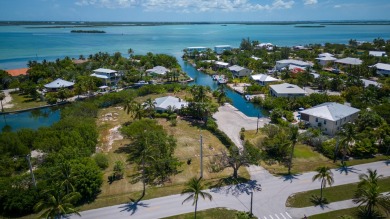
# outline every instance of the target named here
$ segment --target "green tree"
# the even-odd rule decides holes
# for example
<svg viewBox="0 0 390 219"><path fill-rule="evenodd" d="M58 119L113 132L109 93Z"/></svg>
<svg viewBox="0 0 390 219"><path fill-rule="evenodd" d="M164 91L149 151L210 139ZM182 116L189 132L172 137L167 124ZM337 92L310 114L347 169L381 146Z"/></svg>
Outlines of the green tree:
<svg viewBox="0 0 390 219"><path fill-rule="evenodd" d="M212 198L212 195L206 192L202 191L203 190L205 189L202 178L197 179L197 178L193 177L195 178L190 179L190 181L186 183L186 187L185 188L181 193L181 195L189 195L182 203L182 204L189 201L193 200L192 206L193 205L195 205L194 218L196 219L197 212L197 208L199 197L201 197L204 199L208 198L211 202Z"/></svg>
<svg viewBox="0 0 390 219"><path fill-rule="evenodd" d="M343 153L342 161L343 166L345 163L345 159L347 155L351 150L356 140L356 134L355 125L352 123L347 123L343 125L341 130L338 133L341 139L340 138L340 143L342 147L342 155Z"/></svg>
<svg viewBox="0 0 390 219"><path fill-rule="evenodd" d="M329 167L327 167L323 166L316 169L317 173L317 174L313 176L312 181L319 180L321 183L321 188L320 199L319 199L321 203L324 203L325 199L323 197L323 187L324 189L327 185L331 186L334 183L333 174Z"/></svg>
<svg viewBox="0 0 390 219"><path fill-rule="evenodd" d="M155 110L155 106L156 102L150 98L148 98L143 104L144 108L147 113L149 117L153 117L152 116Z"/></svg>
<svg viewBox="0 0 390 219"><path fill-rule="evenodd" d="M59 218L60 219L69 214L75 214L80 215L73 205L81 198L80 194L76 192L72 192L68 194L63 193L61 189L57 190L53 190L45 193L46 198L40 201L33 207L36 212L44 211L39 217L40 218L55 219Z"/></svg>
<svg viewBox="0 0 390 219"><path fill-rule="evenodd" d="M378 175L376 170L367 169L367 174L360 174L359 177L360 181L358 185L358 188L355 193L353 200L353 202L360 206L364 205L363 212L365 218L373 218L376 212L375 209L380 209L387 213L390 213L390 195L384 195L379 192L378 180L384 176Z"/></svg>

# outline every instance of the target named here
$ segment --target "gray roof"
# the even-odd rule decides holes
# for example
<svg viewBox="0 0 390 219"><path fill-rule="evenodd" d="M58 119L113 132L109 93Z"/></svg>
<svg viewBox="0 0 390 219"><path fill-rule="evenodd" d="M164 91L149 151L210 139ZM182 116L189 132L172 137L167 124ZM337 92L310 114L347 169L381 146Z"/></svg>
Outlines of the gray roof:
<svg viewBox="0 0 390 219"><path fill-rule="evenodd" d="M155 66L154 68L146 70L146 72L154 73L157 74L162 75L167 73L165 72L170 72L168 71L170 70L162 66Z"/></svg>
<svg viewBox="0 0 390 219"><path fill-rule="evenodd" d="M279 81L279 80L273 77L263 74L255 74L257 75L253 75L251 76L253 80L258 81L268 82Z"/></svg>
<svg viewBox="0 0 390 219"><path fill-rule="evenodd" d="M276 93L281 94L306 94L306 91L305 91L301 88L296 85L287 83L282 83L284 84L270 85L270 88L274 90Z"/></svg>
<svg viewBox="0 0 390 219"><path fill-rule="evenodd" d="M234 65L228 68L230 69L228 70L238 72L245 69L246 68L236 65Z"/></svg>
<svg viewBox="0 0 390 219"><path fill-rule="evenodd" d="M319 58L324 57L332 57L335 55L328 53L322 53L318 55Z"/></svg>
<svg viewBox="0 0 390 219"><path fill-rule="evenodd" d="M97 69L92 71L96 73L107 73L105 74L113 73L117 73L117 71L109 69L101 68Z"/></svg>
<svg viewBox="0 0 390 219"><path fill-rule="evenodd" d="M189 104L182 99L177 98L172 96L164 96L166 97L156 98L155 101L155 107L158 109L168 109L169 106L175 107L175 109L180 109L188 105Z"/></svg>
<svg viewBox="0 0 390 219"><path fill-rule="evenodd" d="M380 70L383 70L390 71L390 64L380 63L378 63L370 67L375 67Z"/></svg>
<svg viewBox="0 0 390 219"><path fill-rule="evenodd" d="M362 60L361 60L357 58L356 58L346 57L348 58L340 59L336 60L337 63L345 64L350 65L360 65L362 64Z"/></svg>
<svg viewBox="0 0 390 219"><path fill-rule="evenodd" d="M52 89L64 87L67 88L65 87L70 87L74 85L74 83L72 82L66 81L62 79L59 78L57 79L52 82L45 85L43 86L46 88L50 88Z"/></svg>
<svg viewBox="0 0 390 219"><path fill-rule="evenodd" d="M277 61L277 63L290 64L296 65L299 66L312 66L312 64L310 63L298 60L290 59L284 59L286 60L281 60Z"/></svg>
<svg viewBox="0 0 390 219"><path fill-rule="evenodd" d="M386 58L387 55L385 51L369 51L369 55L377 57L381 57L385 56Z"/></svg>
<svg viewBox="0 0 390 219"><path fill-rule="evenodd" d="M365 87L368 87L370 85L377 86L375 87L380 87L381 86L380 83L379 83L375 81L365 79L361 79L363 82Z"/></svg>
<svg viewBox="0 0 390 219"><path fill-rule="evenodd" d="M331 121L337 121L344 118L354 114L360 111L361 110L341 104L333 102L327 102L322 104L321 104L311 108L301 111L301 114L305 114L314 116L315 117L322 118Z"/></svg>

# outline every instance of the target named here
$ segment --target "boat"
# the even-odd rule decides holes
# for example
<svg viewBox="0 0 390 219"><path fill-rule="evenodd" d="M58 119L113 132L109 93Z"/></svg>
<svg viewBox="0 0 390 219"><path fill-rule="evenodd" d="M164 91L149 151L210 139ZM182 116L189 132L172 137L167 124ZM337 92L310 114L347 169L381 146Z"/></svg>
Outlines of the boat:
<svg viewBox="0 0 390 219"><path fill-rule="evenodd" d="M218 84L226 84L228 80L224 78L219 78L217 81Z"/></svg>
<svg viewBox="0 0 390 219"><path fill-rule="evenodd" d="M218 80L219 76L217 75L212 75L212 79L214 80Z"/></svg>

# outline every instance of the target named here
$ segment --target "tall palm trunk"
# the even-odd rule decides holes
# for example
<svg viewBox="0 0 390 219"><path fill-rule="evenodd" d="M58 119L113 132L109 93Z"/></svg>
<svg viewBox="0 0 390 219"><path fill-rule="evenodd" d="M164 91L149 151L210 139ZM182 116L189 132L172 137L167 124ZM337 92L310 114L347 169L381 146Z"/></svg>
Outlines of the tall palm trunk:
<svg viewBox="0 0 390 219"><path fill-rule="evenodd" d="M320 198L322 202L323 196L323 189L325 181L325 180L323 177L321 184L321 191L320 189L321 193L320 191Z"/></svg>
<svg viewBox="0 0 390 219"><path fill-rule="evenodd" d="M290 156L288 170L288 174L291 174L292 161L294 152L295 144L292 144L292 148Z"/></svg>
<svg viewBox="0 0 390 219"><path fill-rule="evenodd" d="M196 219L197 213L197 207L198 199L196 199L195 203L195 207L194 218Z"/></svg>

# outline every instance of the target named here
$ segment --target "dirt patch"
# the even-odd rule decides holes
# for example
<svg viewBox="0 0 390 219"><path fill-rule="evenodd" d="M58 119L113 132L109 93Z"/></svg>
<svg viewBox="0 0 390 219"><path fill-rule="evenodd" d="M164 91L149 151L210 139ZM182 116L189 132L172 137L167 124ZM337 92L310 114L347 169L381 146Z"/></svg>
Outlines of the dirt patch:
<svg viewBox="0 0 390 219"><path fill-rule="evenodd" d="M113 146L114 141L118 140L122 140L123 139L123 135L120 133L119 128L122 126L120 125L119 125L109 130L108 140L108 144L106 148L107 151L110 151L112 148L112 144Z"/></svg>

